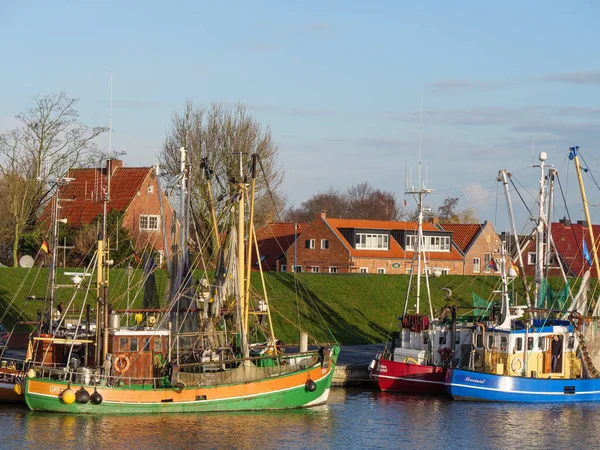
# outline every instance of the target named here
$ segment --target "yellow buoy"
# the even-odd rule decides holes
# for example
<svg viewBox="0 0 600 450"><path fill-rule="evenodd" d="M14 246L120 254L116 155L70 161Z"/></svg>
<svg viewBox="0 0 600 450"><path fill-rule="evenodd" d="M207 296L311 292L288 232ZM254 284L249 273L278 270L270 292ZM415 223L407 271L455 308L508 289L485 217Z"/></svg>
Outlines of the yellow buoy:
<svg viewBox="0 0 600 450"><path fill-rule="evenodd" d="M71 404L75 402L76 396L75 392L71 389L69 388L62 392L61 397L63 403L67 404Z"/></svg>
<svg viewBox="0 0 600 450"><path fill-rule="evenodd" d="M36 375L36 373L34 369L29 369L27 373L27 377L30 378L34 378Z"/></svg>
<svg viewBox="0 0 600 450"><path fill-rule="evenodd" d="M21 383L16 383L13 389L16 394L20 396L23 395L23 388Z"/></svg>

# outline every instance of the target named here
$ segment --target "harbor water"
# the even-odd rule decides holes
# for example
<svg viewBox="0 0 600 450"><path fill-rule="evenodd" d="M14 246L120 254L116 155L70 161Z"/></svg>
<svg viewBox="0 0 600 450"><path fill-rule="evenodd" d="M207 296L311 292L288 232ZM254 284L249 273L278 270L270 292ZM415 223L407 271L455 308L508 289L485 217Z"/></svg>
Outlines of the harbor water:
<svg viewBox="0 0 600 450"><path fill-rule="evenodd" d="M565 405L538 405L455 402L446 399L415 397L357 389L332 389L329 404L315 408L283 411L200 414L87 416L30 412L23 406L0 405L0 448L53 449L57 448L82 449L172 449L197 448L282 449L406 448L410 449L491 448L505 449L524 448L597 448L600 431L600 405L593 403Z"/></svg>

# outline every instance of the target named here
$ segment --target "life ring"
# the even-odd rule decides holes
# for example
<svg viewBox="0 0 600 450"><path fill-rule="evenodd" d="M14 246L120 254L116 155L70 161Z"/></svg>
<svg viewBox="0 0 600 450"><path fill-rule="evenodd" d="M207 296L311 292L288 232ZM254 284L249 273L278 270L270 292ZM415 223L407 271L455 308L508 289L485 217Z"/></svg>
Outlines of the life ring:
<svg viewBox="0 0 600 450"><path fill-rule="evenodd" d="M117 373L122 374L128 371L130 367L130 360L128 356L124 354L120 354L116 356L114 364L114 369Z"/></svg>
<svg viewBox="0 0 600 450"><path fill-rule="evenodd" d="M441 358L446 361L451 360L454 352L449 347L445 347L440 350Z"/></svg>
<svg viewBox="0 0 600 450"><path fill-rule="evenodd" d="M408 364L418 364L418 361L413 358L409 357L407 357L401 362Z"/></svg>
<svg viewBox="0 0 600 450"><path fill-rule="evenodd" d="M511 368L513 372L518 373L522 371L523 367L523 363L521 359L517 357L518 358L513 359L511 363Z"/></svg>

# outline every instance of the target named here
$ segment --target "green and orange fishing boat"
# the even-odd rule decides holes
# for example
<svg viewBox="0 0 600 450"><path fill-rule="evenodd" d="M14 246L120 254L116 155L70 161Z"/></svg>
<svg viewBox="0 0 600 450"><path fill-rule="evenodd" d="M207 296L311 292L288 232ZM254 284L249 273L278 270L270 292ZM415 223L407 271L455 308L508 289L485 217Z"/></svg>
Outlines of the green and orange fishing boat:
<svg viewBox="0 0 600 450"><path fill-rule="evenodd" d="M108 277L106 273L109 246L103 235L99 235L96 254L97 322L95 342L88 345L85 364L73 365L58 370L44 367L29 370L24 385L25 400L30 409L38 411L97 414L130 413L202 412L281 409L308 407L326 403L340 347L337 343L320 343L313 339L309 345L306 332L300 340L300 347L291 352L275 337L253 224L256 156L251 154L251 181L244 181L241 160L239 179L230 181L228 213L233 215L227 220L220 216L221 223L234 225L217 227L216 215L213 241L218 243L219 255L212 283L192 281L193 271L184 244L187 240L185 226L181 227L181 249L178 253L176 283L171 286L169 307L160 310L126 311L138 315L136 326L123 326L119 311L111 311L108 300ZM182 148L181 209L185 212L186 202L185 150ZM250 283L251 273L259 274L263 283L262 293L253 294ZM206 287L203 292L193 292L193 286ZM258 264L251 264L253 251ZM251 336L261 343L250 343ZM250 271L251 266L258 266L258 270Z"/></svg>

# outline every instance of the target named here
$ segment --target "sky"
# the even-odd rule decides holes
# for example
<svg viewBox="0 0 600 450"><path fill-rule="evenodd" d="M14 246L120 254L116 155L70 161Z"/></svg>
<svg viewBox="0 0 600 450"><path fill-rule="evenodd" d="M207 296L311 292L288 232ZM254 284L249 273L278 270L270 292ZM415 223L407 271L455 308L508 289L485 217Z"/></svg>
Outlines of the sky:
<svg viewBox="0 0 600 450"><path fill-rule="evenodd" d="M590 167L600 159L600 83L599 32L600 5L597 1L411 2L385 1L369 2L335 1L270 2L136 1L63 1L3 0L0 4L0 52L3 62L0 72L0 133L17 125L14 116L31 104L31 97L64 91L77 98L81 121L90 126L109 125L110 77L113 81L113 150L127 153L122 157L129 167L155 164L173 113L190 100L198 105L243 103L261 124L270 128L279 148L278 163L285 173L283 191L290 206L298 206L313 195L331 188L342 191L363 181L378 189L394 192L402 205L406 185L417 185L420 147L422 155L422 177L433 191L426 203L435 210L446 197L459 197L459 208L473 207L479 221L491 221L499 232L508 226L506 207L496 178L500 168L509 170L529 201L534 196L540 171L530 167L544 150L564 181L573 220L583 218L568 148L578 144ZM592 216L596 215L600 196L591 179ZM517 222L527 222L525 210L516 206ZM567 213L557 206L554 219ZM97 142L107 149L107 135Z"/></svg>

